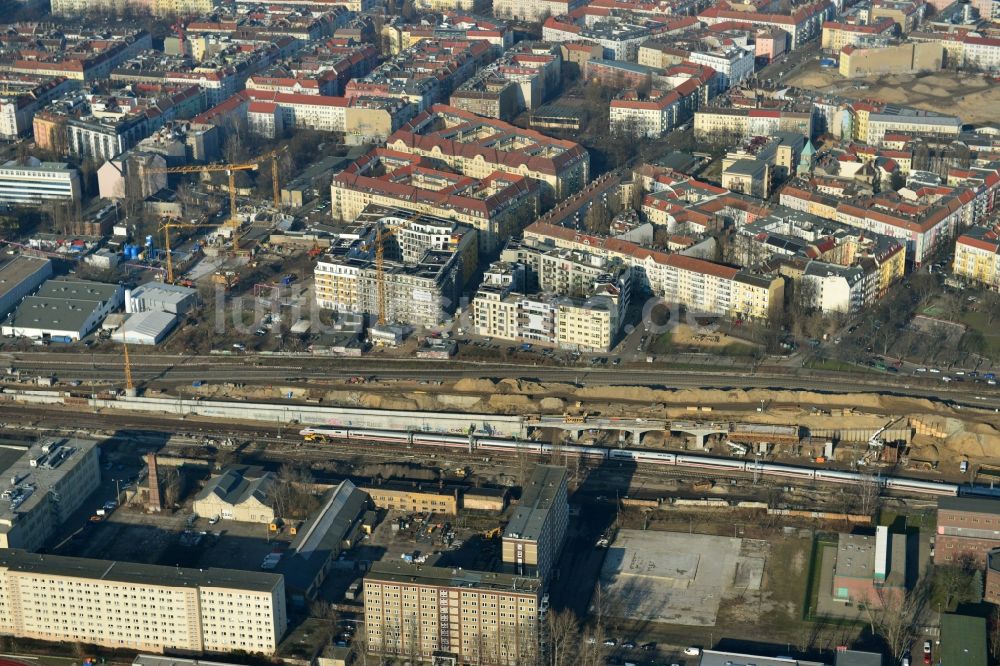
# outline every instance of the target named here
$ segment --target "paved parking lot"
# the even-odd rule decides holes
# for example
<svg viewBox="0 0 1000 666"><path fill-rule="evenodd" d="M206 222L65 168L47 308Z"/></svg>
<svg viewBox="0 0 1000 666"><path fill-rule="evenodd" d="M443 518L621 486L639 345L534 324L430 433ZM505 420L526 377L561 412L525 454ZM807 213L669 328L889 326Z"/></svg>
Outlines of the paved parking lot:
<svg viewBox="0 0 1000 666"><path fill-rule="evenodd" d="M622 530L608 551L601 574L601 584L606 605L605 613L615 617L683 625L714 626L721 601L735 590L751 590L760 588L764 562L761 558L741 556L741 539L708 535L632 530Z"/></svg>

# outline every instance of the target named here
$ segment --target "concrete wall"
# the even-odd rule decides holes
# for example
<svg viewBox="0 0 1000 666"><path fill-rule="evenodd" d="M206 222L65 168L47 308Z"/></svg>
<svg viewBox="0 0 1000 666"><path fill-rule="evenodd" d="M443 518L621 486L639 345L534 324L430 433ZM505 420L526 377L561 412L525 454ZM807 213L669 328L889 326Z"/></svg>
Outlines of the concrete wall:
<svg viewBox="0 0 1000 666"><path fill-rule="evenodd" d="M846 77L861 77L889 73L904 73L926 71L937 71L941 69L944 61L944 49L940 42L928 42L926 43L914 43L875 49L856 49L842 52L840 56L839 73Z"/></svg>
<svg viewBox="0 0 1000 666"><path fill-rule="evenodd" d="M90 399L86 402L94 408L209 417L292 424L305 426L321 426L420 431L466 435L472 426L478 434L487 434L503 438L522 436L522 421L520 417L485 414L354 409L288 404L213 401L142 397L124 398L116 399ZM67 395L60 392L16 392L6 391L3 398L17 402L51 404L62 404Z"/></svg>

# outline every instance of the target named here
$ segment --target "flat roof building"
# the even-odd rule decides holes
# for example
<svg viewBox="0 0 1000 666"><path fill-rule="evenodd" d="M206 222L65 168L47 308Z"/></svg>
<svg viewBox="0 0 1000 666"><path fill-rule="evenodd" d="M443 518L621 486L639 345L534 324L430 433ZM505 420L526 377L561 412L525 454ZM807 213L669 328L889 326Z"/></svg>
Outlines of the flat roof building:
<svg viewBox="0 0 1000 666"><path fill-rule="evenodd" d="M121 307L123 300L123 286L80 280L55 279L44 282L34 295L26 297L4 323L1 329L4 335L42 339L63 338L68 341L79 340L94 330L107 315Z"/></svg>
<svg viewBox="0 0 1000 666"><path fill-rule="evenodd" d="M505 565L510 565L516 575L533 575L545 580L554 567L562 547L568 522L567 481L567 471L563 467L548 465L537 465L522 491L521 498L503 535L502 544L502 558Z"/></svg>
<svg viewBox="0 0 1000 666"><path fill-rule="evenodd" d="M373 564L364 581L365 624L368 650L375 654L412 656L428 661L433 657L455 660L444 663L466 663L512 666L534 662L539 654L539 636L548 606L542 595L542 581L508 574L416 565L399 561L381 561Z"/></svg>
<svg viewBox="0 0 1000 666"><path fill-rule="evenodd" d="M233 666L232 664L205 660L197 659L190 659L173 656L146 654L138 654L132 662L132 666Z"/></svg>
<svg viewBox="0 0 1000 666"><path fill-rule="evenodd" d="M941 616L939 663L943 666L949 666L953 664L960 664L964 666L985 666L989 663L987 655L987 627L985 618L948 613Z"/></svg>
<svg viewBox="0 0 1000 666"><path fill-rule="evenodd" d="M937 531L934 556L935 564L956 564L966 557L970 558L980 566L984 566L989 551L1000 546L1000 500L983 498L943 497L938 499Z"/></svg>
<svg viewBox="0 0 1000 666"><path fill-rule="evenodd" d="M867 604L877 607L892 605L902 594L906 580L906 534L890 534L887 526L879 526L875 536L843 533L839 535L832 593L835 600L846 603Z"/></svg>
<svg viewBox="0 0 1000 666"><path fill-rule="evenodd" d="M4 316L8 313L26 296L34 290L52 275L52 262L48 259L20 254L7 258L0 266L0 316Z"/></svg>
<svg viewBox="0 0 1000 666"><path fill-rule="evenodd" d="M211 568L193 569L29 553L21 549L0 550L0 633L45 641L80 642L99 646L158 652L177 650L191 653L244 651L273 654L287 626L283 577L275 574Z"/></svg>
<svg viewBox="0 0 1000 666"><path fill-rule="evenodd" d="M825 666L820 662L801 660L790 657L778 657L772 658L749 654L708 650L704 650L701 657L700 666Z"/></svg>
<svg viewBox="0 0 1000 666"><path fill-rule="evenodd" d="M882 666L882 655L878 653L838 648L836 654L834 666Z"/></svg>
<svg viewBox="0 0 1000 666"><path fill-rule="evenodd" d="M385 481L362 488L370 496L376 508L411 512L425 512L452 515L457 514L458 505L457 490L440 488L435 484L423 484L398 481Z"/></svg>
<svg viewBox="0 0 1000 666"><path fill-rule="evenodd" d="M198 303L198 294L196 289L167 283L155 282L148 282L125 292L125 308L127 313L136 313L148 311L158 311L181 315Z"/></svg>
<svg viewBox="0 0 1000 666"><path fill-rule="evenodd" d="M112 339L126 344L145 345L156 345L165 339L177 323L177 315L166 312L149 310L129 315L118 331L112 334Z"/></svg>
<svg viewBox="0 0 1000 666"><path fill-rule="evenodd" d="M15 159L0 166L0 203L27 206L38 206L48 201L63 201L71 203L81 200L81 186L77 170L62 162L44 162L31 158L28 164L19 164Z"/></svg>
<svg viewBox="0 0 1000 666"><path fill-rule="evenodd" d="M99 449L95 440L61 438L50 438L32 445L1 473L7 482L0 494L0 548L19 548L28 551L38 550L55 534L61 523L74 513L100 484Z"/></svg>

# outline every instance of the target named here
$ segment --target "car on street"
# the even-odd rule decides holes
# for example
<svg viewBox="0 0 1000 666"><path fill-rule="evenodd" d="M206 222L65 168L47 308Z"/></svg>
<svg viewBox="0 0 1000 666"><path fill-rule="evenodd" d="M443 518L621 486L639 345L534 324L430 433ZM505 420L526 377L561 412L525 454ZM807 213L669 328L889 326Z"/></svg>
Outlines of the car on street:
<svg viewBox="0 0 1000 666"><path fill-rule="evenodd" d="M622 648L627 650L634 649L636 646L635 642L631 641L626 641L622 643Z"/></svg>
<svg viewBox="0 0 1000 666"><path fill-rule="evenodd" d="M615 647L617 644L617 640L613 638L607 638L603 643L604 646L611 647Z"/></svg>
<svg viewBox="0 0 1000 666"><path fill-rule="evenodd" d="M684 653L685 656L701 656L701 648L692 646L685 648Z"/></svg>

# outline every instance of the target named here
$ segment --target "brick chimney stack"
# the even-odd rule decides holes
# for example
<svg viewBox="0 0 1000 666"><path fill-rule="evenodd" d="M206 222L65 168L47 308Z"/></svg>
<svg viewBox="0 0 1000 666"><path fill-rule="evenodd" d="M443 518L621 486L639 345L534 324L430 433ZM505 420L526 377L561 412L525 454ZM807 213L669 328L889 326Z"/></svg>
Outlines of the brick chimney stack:
<svg viewBox="0 0 1000 666"><path fill-rule="evenodd" d="M158 512L162 511L162 500L159 482L156 455L154 451L147 454L148 477L149 491L147 509L151 512Z"/></svg>

